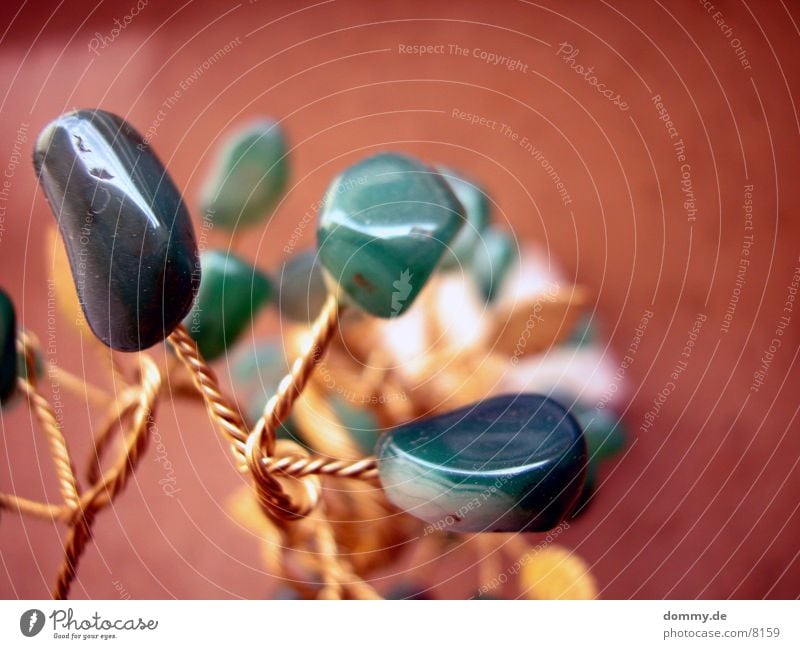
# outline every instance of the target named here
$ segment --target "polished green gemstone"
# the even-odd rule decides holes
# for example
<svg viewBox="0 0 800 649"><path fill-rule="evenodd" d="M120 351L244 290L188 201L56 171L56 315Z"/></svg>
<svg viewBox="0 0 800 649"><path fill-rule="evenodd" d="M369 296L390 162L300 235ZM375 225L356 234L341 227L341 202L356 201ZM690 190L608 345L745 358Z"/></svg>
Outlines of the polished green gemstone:
<svg viewBox="0 0 800 649"><path fill-rule="evenodd" d="M288 159L286 141L280 124L270 119L261 119L246 126L227 139L217 157L213 171L205 186L201 200L205 214L215 225L230 230L254 224L269 216L286 189L289 177Z"/></svg>
<svg viewBox="0 0 800 649"><path fill-rule="evenodd" d="M457 268L466 266L473 254L481 234L489 224L490 216L490 203L486 192L479 186L472 181L445 167L439 165L438 170L451 187L464 208L466 217L466 222L451 244L449 249L442 258L441 268Z"/></svg>
<svg viewBox="0 0 800 649"><path fill-rule="evenodd" d="M566 410L553 400L539 395L523 394L497 397L445 414L403 425L389 431L378 444L379 476L387 496L396 506L429 523L434 529L464 532L509 532L550 530L570 513L582 489L587 465L586 443L578 424Z"/></svg>
<svg viewBox="0 0 800 649"><path fill-rule="evenodd" d="M196 302L183 323L192 337L197 342L199 351L206 360L212 360L220 356L233 345L244 330L252 321L259 310L269 299L272 293L272 283L264 273L232 254L219 250L211 250L201 254L202 279Z"/></svg>
<svg viewBox="0 0 800 649"><path fill-rule="evenodd" d="M321 262L332 285L338 287L342 297L372 315L388 318L400 315L409 308L463 224L463 208L444 179L429 167L408 156L394 153L381 153L368 158L350 167L336 178L326 193L318 227L318 245Z"/></svg>
<svg viewBox="0 0 800 649"><path fill-rule="evenodd" d="M372 411L367 408L361 407L338 395L333 395L330 399L331 408L338 419L360 451L365 455L371 454L379 435L380 427L376 417Z"/></svg>
<svg viewBox="0 0 800 649"><path fill-rule="evenodd" d="M490 226L483 231L477 243L471 262L471 269L473 278L481 294L490 303L498 294L503 281L506 277L516 257L516 247L515 242L509 234L503 230Z"/></svg>
<svg viewBox="0 0 800 649"><path fill-rule="evenodd" d="M559 401L568 406L570 411L577 420L583 429L587 444L588 464L587 476L582 494L575 508L574 516L579 515L585 511L591 501L595 491L599 470L603 463L621 452L626 444L627 434L618 416L612 410L595 408L572 398L566 396Z"/></svg>
<svg viewBox="0 0 800 649"><path fill-rule="evenodd" d="M0 358L0 405L6 405L14 394L18 373L18 362L16 346L16 338L17 330L15 310L13 303L4 290L0 289L0 354L3 354Z"/></svg>
<svg viewBox="0 0 800 649"><path fill-rule="evenodd" d="M285 263L279 274L279 287L278 304L281 313L289 319L300 322L311 322L320 312L327 297L327 290L323 277L322 271L316 251L304 251L294 255Z"/></svg>
<svg viewBox="0 0 800 649"><path fill-rule="evenodd" d="M597 343L599 339L599 335L596 327L590 314L587 314L578 320L573 331L565 342L576 347L581 347Z"/></svg>
<svg viewBox="0 0 800 649"><path fill-rule="evenodd" d="M402 582L392 587L386 595L385 600L432 600L433 598L429 593L430 589L420 584L409 582Z"/></svg>
<svg viewBox="0 0 800 649"><path fill-rule="evenodd" d="M230 372L237 396L245 406L245 417L252 427L261 416L268 400L275 394L282 379L290 371L284 350L278 340L267 339L254 342L250 341L238 350L230 366ZM279 438L300 441L298 433L290 415L280 426L277 432Z"/></svg>
<svg viewBox="0 0 800 649"><path fill-rule="evenodd" d="M46 126L37 139L34 154L34 167L57 221L63 239L82 309L93 332L106 345L120 351L139 351L160 342L178 326L190 309L199 283L199 266L195 239L190 217L179 192L163 166L140 135L122 119L108 112L84 110L63 115Z"/></svg>

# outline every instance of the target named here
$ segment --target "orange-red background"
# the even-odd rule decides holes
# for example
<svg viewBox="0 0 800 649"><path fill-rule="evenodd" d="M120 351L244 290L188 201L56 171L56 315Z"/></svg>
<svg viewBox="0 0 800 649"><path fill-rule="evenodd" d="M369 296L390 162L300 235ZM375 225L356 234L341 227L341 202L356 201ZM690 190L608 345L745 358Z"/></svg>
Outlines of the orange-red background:
<svg viewBox="0 0 800 649"><path fill-rule="evenodd" d="M637 441L608 477L592 510L559 539L591 564L604 597L797 597L800 592L798 495L798 312L759 392L749 387L778 322L800 251L797 174L800 129L796 109L800 7L794 2L716 2L734 34L729 38L699 2L373 2L346 0L314 3L149 3L107 47L94 54L87 47L96 32L108 37L136 2L122 2L4 3L0 13L0 164L11 163L17 130L27 128L22 161L13 171L0 242L0 281L15 299L21 323L44 336L47 330L45 227L53 222L28 163L33 137L47 120L70 108L99 106L125 116L145 132L164 102L214 52L238 37L241 42L190 84L159 125L152 142L193 207L219 133L245 117L268 113L283 120L291 142L294 184L272 223L246 237L241 248L266 268L274 268L299 218L321 195L331 175L373 148L396 148L457 166L484 180L499 206L497 219L511 224L520 239L540 241L576 280L589 287L613 351L622 355L645 308L655 313L629 375L633 395L625 418ZM164 405L159 412L159 429L176 472L180 497L166 498L158 484L162 467L147 457L129 488L98 522L73 595L98 598L119 596L115 582L133 597L262 597L269 591L253 538L234 524L222 506L239 481L203 412L186 405ZM60 559L61 527L4 513L0 522L0 597L45 597ZM2 414L1 489L33 497L58 497L48 458L25 408ZM506 123L541 149L565 182L574 203L566 209L546 174L524 149L496 131L452 118L454 107ZM635 433L679 357L690 326L699 311L709 317L687 369L650 432ZM754 252L730 332L720 333L721 321L735 284L744 231L742 200L744 184L754 184ZM660 93L687 147L698 210L696 223L688 224L672 142L650 99ZM527 72L505 70L472 57L400 55L399 44L441 44L507 55L528 64ZM96 362L62 319L55 325L58 363L102 381ZM612 105L555 54L562 41L581 49L578 60L629 103L627 113ZM84 406L65 408L65 428L78 458L84 458L90 433ZM440 595L465 596L471 591L465 577L442 585ZM742 68L729 39L739 38L753 69ZM258 321L258 332L275 329L274 314ZM440 562L435 580L447 580L448 562ZM313 246L313 228L306 228L302 242Z"/></svg>

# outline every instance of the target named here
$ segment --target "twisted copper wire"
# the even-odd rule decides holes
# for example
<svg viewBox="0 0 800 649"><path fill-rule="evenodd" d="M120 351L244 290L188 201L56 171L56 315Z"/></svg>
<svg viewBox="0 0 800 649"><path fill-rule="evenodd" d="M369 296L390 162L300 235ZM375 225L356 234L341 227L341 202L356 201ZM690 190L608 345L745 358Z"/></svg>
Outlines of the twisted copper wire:
<svg viewBox="0 0 800 649"><path fill-rule="evenodd" d="M177 355L189 372L195 386L202 396L208 411L225 436L231 443L231 448L235 458L241 463L247 465L248 441L252 443L243 420L237 408L222 394L216 375L201 356L194 341L182 324L168 338ZM259 501L266 510L276 512L282 519L292 514L303 515L308 512L297 511L297 506L276 479L262 469L252 474L257 482Z"/></svg>
<svg viewBox="0 0 800 649"><path fill-rule="evenodd" d="M274 450L277 429L291 412L295 402L305 387L316 364L321 360L337 329L341 308L336 295L329 294L322 309L312 325L309 339L305 342L300 355L294 362L288 374L281 380L277 392L266 404L262 416L250 434L259 438L259 446L265 449L266 455L271 455Z"/></svg>
<svg viewBox="0 0 800 649"><path fill-rule="evenodd" d="M18 387L26 396L46 437L58 479L60 493L67 507L74 510L79 506L80 496L74 465L59 423L52 407L45 397L36 388L35 357L38 346L38 342L35 337L22 329L19 334L17 344L18 348L25 358L27 366L26 377L18 377Z"/></svg>
<svg viewBox="0 0 800 649"><path fill-rule="evenodd" d="M360 479L368 481L377 479L377 459L372 456L353 461L319 457L298 457L287 456L283 457L268 457L262 458L262 465L271 473L276 472L297 478L312 475L323 475L332 477Z"/></svg>
<svg viewBox="0 0 800 649"><path fill-rule="evenodd" d="M125 451L118 460L87 493L88 498L81 501L80 507L75 511L64 549L64 557L52 595L53 599L66 599L76 576L77 566L92 537L92 526L98 512L110 503L123 490L136 467L147 446L153 422L153 414L161 386L161 377L159 369L153 361L147 357L142 357L142 366L141 389L138 401L130 404L128 410L133 409L131 428L126 438Z"/></svg>
<svg viewBox="0 0 800 649"><path fill-rule="evenodd" d="M232 443L232 450L236 458L242 460L248 435L247 429L237 408L222 394L215 374L200 355L196 343L191 337L183 325L179 325L168 337L168 341L173 347L178 357L189 371L196 388L203 396L207 409L216 423L222 430L225 435Z"/></svg>

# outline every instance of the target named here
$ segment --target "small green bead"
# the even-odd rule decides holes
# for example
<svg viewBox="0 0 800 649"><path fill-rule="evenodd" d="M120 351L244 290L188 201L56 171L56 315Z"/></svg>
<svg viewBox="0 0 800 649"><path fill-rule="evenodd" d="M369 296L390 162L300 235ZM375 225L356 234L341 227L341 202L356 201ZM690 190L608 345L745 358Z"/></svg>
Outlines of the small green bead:
<svg viewBox="0 0 800 649"><path fill-rule="evenodd" d="M512 532L549 530L570 514L582 490L587 466L586 442L576 420L554 400L539 395L524 394L497 397L445 414L399 426L385 434L377 448L379 478L389 500L398 507L432 525L434 529L464 532Z"/></svg>
<svg viewBox="0 0 800 649"><path fill-rule="evenodd" d="M380 428L376 417L369 409L361 408L338 395L333 395L330 399L330 405L343 427L347 429L349 435L360 451L367 455L371 453L379 436Z"/></svg>
<svg viewBox="0 0 800 649"><path fill-rule="evenodd" d="M18 362L16 344L17 328L15 311L13 303L4 290L0 289L0 354L3 354L0 358L0 405L4 405L10 401L15 391L18 373Z"/></svg>
<svg viewBox="0 0 800 649"><path fill-rule="evenodd" d="M607 409L598 409L578 403L570 407L570 412L574 415L583 429L586 440L590 464L598 464L619 454L626 445L627 435L624 427L615 413Z"/></svg>
<svg viewBox="0 0 800 649"><path fill-rule="evenodd" d="M275 394L282 379L288 373L289 367L283 349L278 341L270 339L247 344L238 350L230 366L232 380L235 387L237 396L245 406L245 417L252 427L261 416L268 400ZM301 441L290 415L280 426L277 432L277 438Z"/></svg>
<svg viewBox="0 0 800 649"><path fill-rule="evenodd" d="M591 315L585 314L576 324L574 330L565 342L576 347L583 347L594 343L599 340L598 332Z"/></svg>
<svg viewBox="0 0 800 649"><path fill-rule="evenodd" d="M269 216L286 189L289 177L289 168L286 142L281 126L271 119L261 119L246 126L229 137L223 145L210 178L205 186L201 200L205 214L217 226L229 230L254 224Z"/></svg>
<svg viewBox="0 0 800 649"><path fill-rule="evenodd" d="M197 344L200 352L205 359L210 361L220 356L233 345L261 308L270 299L273 290L271 282L265 274L234 255L218 250L211 250L201 254L202 279L196 301L184 324Z"/></svg>
<svg viewBox="0 0 800 649"><path fill-rule="evenodd" d="M443 269L457 268L466 266L473 255L481 234L489 224L490 218L490 203L486 192L478 185L454 171L443 166L437 166L438 170L451 187L464 208L467 221L453 241L449 249L442 258L441 265Z"/></svg>
<svg viewBox="0 0 800 649"><path fill-rule="evenodd" d="M312 322L321 310L327 297L327 291L318 257L316 251L306 251L294 254L284 265L279 276L279 287L278 304L281 313L289 319L300 322Z"/></svg>
<svg viewBox="0 0 800 649"><path fill-rule="evenodd" d="M487 302L491 302L498 294L504 280L508 274L516 257L516 246L512 237L504 231L498 228L490 226L483 231L476 245L471 264L471 270L472 276L481 294Z"/></svg>
<svg viewBox="0 0 800 649"><path fill-rule="evenodd" d="M381 153L368 158L350 167L336 178L326 193L318 227L318 245L321 262L327 273L327 280L339 291L342 298L374 316L387 318L399 316L411 306L463 224L464 209L445 180L429 167L408 156L394 153Z"/></svg>

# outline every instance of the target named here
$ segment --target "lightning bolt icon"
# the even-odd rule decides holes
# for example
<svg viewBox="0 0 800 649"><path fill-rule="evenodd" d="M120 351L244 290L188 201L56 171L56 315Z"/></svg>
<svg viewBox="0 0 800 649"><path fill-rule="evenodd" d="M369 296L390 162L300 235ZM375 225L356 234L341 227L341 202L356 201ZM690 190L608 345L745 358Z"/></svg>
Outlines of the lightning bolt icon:
<svg viewBox="0 0 800 649"><path fill-rule="evenodd" d="M33 611L30 616L29 621L29 632L32 630L36 622L37 622L38 616L36 611Z"/></svg>

